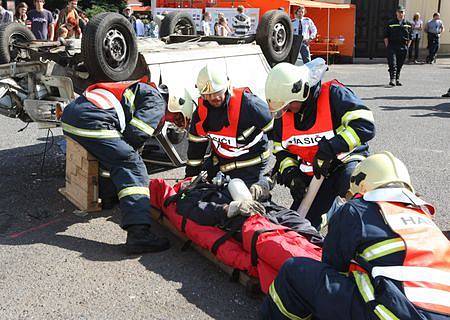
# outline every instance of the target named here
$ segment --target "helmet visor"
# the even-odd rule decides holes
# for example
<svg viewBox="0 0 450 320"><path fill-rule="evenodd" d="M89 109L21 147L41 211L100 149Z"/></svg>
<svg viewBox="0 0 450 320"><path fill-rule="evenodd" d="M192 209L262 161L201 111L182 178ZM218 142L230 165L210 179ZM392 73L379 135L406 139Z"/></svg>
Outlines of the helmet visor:
<svg viewBox="0 0 450 320"><path fill-rule="evenodd" d="M286 113L288 109L288 105L285 106L285 107L280 110L276 111L277 112L272 112L272 115L274 119L278 119L282 118L285 113Z"/></svg>
<svg viewBox="0 0 450 320"><path fill-rule="evenodd" d="M227 90L228 89L224 89L217 92L208 94L201 94L201 97L205 100L214 100L223 95L224 95Z"/></svg>

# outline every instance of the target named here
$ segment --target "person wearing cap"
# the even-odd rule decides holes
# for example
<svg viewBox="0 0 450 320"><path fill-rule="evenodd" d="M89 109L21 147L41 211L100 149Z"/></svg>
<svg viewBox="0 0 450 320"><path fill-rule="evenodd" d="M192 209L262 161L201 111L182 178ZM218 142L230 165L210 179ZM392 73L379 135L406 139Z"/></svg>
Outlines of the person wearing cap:
<svg viewBox="0 0 450 320"><path fill-rule="evenodd" d="M266 103L251 92L249 88L232 88L225 69L211 63L201 69L197 78L196 85L200 95L197 108L193 114L188 137L189 143L187 155L186 177L198 175L202 170L208 170L208 177L213 178L219 170L232 178L241 178L251 190L252 194L260 193L262 188L269 189L269 183L263 175L268 159L271 154L268 145L269 140L267 134L273 128L273 120ZM211 146L211 156L205 160L206 153L209 145Z"/></svg>
<svg viewBox="0 0 450 320"><path fill-rule="evenodd" d="M73 139L81 145L98 160L101 166L110 172L111 179L117 191L122 213L121 227L128 232L124 250L129 254L139 254L166 250L170 247L168 239L158 237L151 232L149 178L145 164L139 152L147 141L161 128L166 112L166 101L154 84L148 84L145 79L141 80L105 83L97 83L90 86L76 99L64 109L61 120L61 126L65 135Z"/></svg>
<svg viewBox="0 0 450 320"><path fill-rule="evenodd" d="M318 228L321 222L321 216L327 212L337 195L344 196L349 186L350 175L357 163L368 155L368 142L375 136L375 128L373 114L357 96L348 88L336 80L322 83L318 78L314 84L312 73L307 65L297 66L287 63L281 63L274 67L269 74L265 86L265 94L269 107L275 118L273 134L274 146L274 153L277 160L273 171L278 175L277 181L290 189L294 201L290 209L297 210L313 177L326 177L306 217L310 220L312 225Z"/></svg>
<svg viewBox="0 0 450 320"><path fill-rule="evenodd" d="M407 55L409 47L412 41L412 24L405 20L405 8L401 5L397 7L396 16L393 20L390 20L386 26L384 34L384 42L387 49L387 58L388 62L390 79L389 86L393 87L402 85L400 81L400 73Z"/></svg>
<svg viewBox="0 0 450 320"><path fill-rule="evenodd" d="M348 319L362 320L366 319L395 320L448 320L450 315L450 242L432 221L433 207L415 195L406 166L389 152L381 152L367 158L357 166L351 177L350 200L333 211L322 250L322 263L306 258L293 258L286 261L270 288L261 308L261 318L274 320L291 319L319 319L323 320Z"/></svg>
<svg viewBox="0 0 450 320"><path fill-rule="evenodd" d="M123 9L123 14L128 20L133 27L133 31L134 29L136 33L137 32L136 27L136 23L137 19L136 18L133 14L133 11L132 6L128 5Z"/></svg>

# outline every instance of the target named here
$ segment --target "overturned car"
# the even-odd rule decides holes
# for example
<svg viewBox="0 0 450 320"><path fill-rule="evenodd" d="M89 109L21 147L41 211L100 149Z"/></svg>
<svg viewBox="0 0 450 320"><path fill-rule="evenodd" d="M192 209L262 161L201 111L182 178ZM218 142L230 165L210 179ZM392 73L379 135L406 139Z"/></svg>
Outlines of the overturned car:
<svg viewBox="0 0 450 320"><path fill-rule="evenodd" d="M161 40L146 38L136 38L132 27L124 17L115 13L105 13L97 15L89 22L82 39L62 40L53 42L36 40L30 30L24 26L14 23L7 24L0 26L0 113L6 116L19 119L25 122L37 122L41 126L46 128L59 125L59 118L65 106L79 95L91 84L97 82L112 82L138 79L144 76L149 76L151 81L157 84L164 84L171 90L177 91L194 86L195 79L198 72L209 60L219 63L225 68L232 83L236 86L246 86L251 88L254 93L264 98L264 82L271 65L284 61L288 57L292 44L292 26L288 15L282 11L274 10L266 13L262 18L256 34L242 37L211 37L197 36L193 21L183 13L172 12L163 21ZM165 166L182 166L185 158L186 141L183 137L183 133L168 121L160 133L146 145L142 155L147 162Z"/></svg>

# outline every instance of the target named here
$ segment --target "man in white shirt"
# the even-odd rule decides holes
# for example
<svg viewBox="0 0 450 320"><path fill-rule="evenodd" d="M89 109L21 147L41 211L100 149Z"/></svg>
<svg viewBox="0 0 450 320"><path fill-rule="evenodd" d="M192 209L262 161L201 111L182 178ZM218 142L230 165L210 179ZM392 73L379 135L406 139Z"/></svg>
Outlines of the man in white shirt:
<svg viewBox="0 0 450 320"><path fill-rule="evenodd" d="M294 36L296 35L298 37L294 37L294 41L301 41L300 48L300 53L304 64L311 61L311 57L310 53L309 44L317 35L317 29L313 21L309 18L304 16L306 14L306 10L304 6L299 6L295 13L297 18L292 21L294 29Z"/></svg>
<svg viewBox="0 0 450 320"><path fill-rule="evenodd" d="M13 21L13 16L12 12L3 8L1 4L0 5L0 24L8 23Z"/></svg>
<svg viewBox="0 0 450 320"><path fill-rule="evenodd" d="M210 12L205 12L203 16L202 27L202 31L204 36L211 36L212 34L211 29L211 25L212 17Z"/></svg>

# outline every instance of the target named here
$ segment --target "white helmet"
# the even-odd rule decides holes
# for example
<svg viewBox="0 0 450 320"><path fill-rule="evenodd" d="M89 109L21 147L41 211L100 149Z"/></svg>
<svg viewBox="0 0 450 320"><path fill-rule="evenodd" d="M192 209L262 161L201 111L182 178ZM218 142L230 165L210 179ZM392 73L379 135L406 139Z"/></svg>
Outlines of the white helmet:
<svg viewBox="0 0 450 320"><path fill-rule="evenodd" d="M208 64L201 69L198 75L196 85L201 95L206 94L213 94L222 91L230 89L230 83L225 69L215 64Z"/></svg>
<svg viewBox="0 0 450 320"><path fill-rule="evenodd" d="M180 93L174 92L174 90L169 90L168 109L171 113L181 113L184 117L185 123L187 127L191 119L196 106L193 96L186 88Z"/></svg>
<svg viewBox="0 0 450 320"><path fill-rule="evenodd" d="M364 194L378 188L391 185L401 185L407 188L412 192L414 191L407 168L402 161L397 158L390 152L385 151L370 156L357 165L350 179L350 192L353 194Z"/></svg>
<svg viewBox="0 0 450 320"><path fill-rule="evenodd" d="M304 101L308 98L311 84L310 71L308 67L304 65L302 66L295 66L289 63L281 63L277 65L270 71L265 84L265 96L270 110L274 115L275 118L279 118L284 112L285 107L290 103L296 101Z"/></svg>

